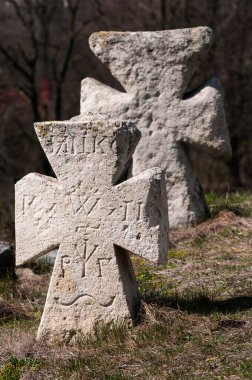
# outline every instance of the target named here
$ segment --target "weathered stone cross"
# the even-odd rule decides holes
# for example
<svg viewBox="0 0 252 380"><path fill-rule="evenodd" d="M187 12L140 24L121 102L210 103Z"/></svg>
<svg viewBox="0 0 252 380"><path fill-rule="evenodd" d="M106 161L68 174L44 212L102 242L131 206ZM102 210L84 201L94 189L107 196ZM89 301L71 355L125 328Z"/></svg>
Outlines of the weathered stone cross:
<svg viewBox="0 0 252 380"><path fill-rule="evenodd" d="M193 167L186 152L186 144L194 144L216 154L229 154L231 150L225 119L222 97L219 83L216 78L210 80L190 94L185 96L189 82L199 65L201 58L208 49L211 42L211 29L204 27L197 28L154 32L106 32L94 33L90 38L90 46L92 50L104 64L108 65L112 73L119 81L124 88L125 92L118 91L89 78L84 79L82 83L81 106L81 115L105 115L113 118L131 120L135 123L142 133L142 137L133 158L133 175L137 174L156 165L165 171L168 197L169 215L170 226L192 225L201 221L206 217L207 208L202 190Z"/></svg>
<svg viewBox="0 0 252 380"><path fill-rule="evenodd" d="M45 307L37 336L69 341L76 338L77 334L90 332L100 322L108 323L118 320L132 320L139 303L139 295L128 251L156 262L165 262L167 254L168 226L164 176L158 168L148 170L134 178L124 181L127 168L140 137L139 131L130 123L104 120L100 121L89 120L80 122L49 122L36 124L35 129L41 144L55 172L57 179L47 177L37 174L29 174L16 184L16 254L17 266L38 257L59 246Z"/></svg>

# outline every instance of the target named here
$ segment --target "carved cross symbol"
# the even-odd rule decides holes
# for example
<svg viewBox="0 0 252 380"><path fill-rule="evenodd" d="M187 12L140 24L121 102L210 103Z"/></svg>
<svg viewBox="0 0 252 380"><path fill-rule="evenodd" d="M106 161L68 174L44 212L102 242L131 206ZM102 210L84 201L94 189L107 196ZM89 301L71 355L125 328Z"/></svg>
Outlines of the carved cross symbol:
<svg viewBox="0 0 252 380"><path fill-rule="evenodd" d="M90 38L90 46L95 55L105 64L109 67L114 77L118 79L126 92L118 91L102 84L91 78L84 79L82 83L81 108L81 115L100 115L125 120L132 120L141 131L142 137L133 158L133 175L137 174L148 168L157 166L165 171L169 211L169 222L170 226L190 225L202 221L206 216L207 208L201 188L194 169L187 155L186 145L191 144L212 152L216 154L230 154L231 150L225 118L220 84L215 77L189 94L186 94L189 82L199 65L201 58L208 49L211 42L211 29L204 27L197 28L154 32L102 32L92 34Z"/></svg>
<svg viewBox="0 0 252 380"><path fill-rule="evenodd" d="M156 168L149 170L127 181L122 181L140 136L139 131L131 123L108 121L90 121L83 122L49 122L36 124L35 129L44 150L55 172L57 179L31 173L16 184L16 247L17 266L48 252L54 248L59 247L59 251L56 259L45 307L37 337L46 337L69 341L79 333L88 333L100 322L108 323L122 319L131 321L139 302L139 295L128 251L155 262L165 262L167 253L167 236L168 232L165 184L161 171Z"/></svg>

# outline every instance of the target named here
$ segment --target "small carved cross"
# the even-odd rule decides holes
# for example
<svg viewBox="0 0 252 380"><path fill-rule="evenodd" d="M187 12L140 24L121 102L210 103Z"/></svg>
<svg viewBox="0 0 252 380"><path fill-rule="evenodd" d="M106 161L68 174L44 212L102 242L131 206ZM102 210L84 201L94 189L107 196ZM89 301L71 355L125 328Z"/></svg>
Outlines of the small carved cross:
<svg viewBox="0 0 252 380"><path fill-rule="evenodd" d="M108 121L89 121L78 122L49 122L36 124L35 129L41 144L55 172L57 179L37 174L29 174L16 184L16 255L17 265L23 264L59 247L46 302L37 337L52 338L68 342L80 333L84 334L92 331L97 324L121 320L132 320L139 306L139 295L128 251L155 262L165 262L167 254L168 229L165 185L162 173L158 168L151 169L131 179L124 181L126 171L140 136L139 132L132 123Z"/></svg>
<svg viewBox="0 0 252 380"><path fill-rule="evenodd" d="M206 27L197 28L150 32L102 32L92 34L90 38L90 46L95 55L110 69L112 74L124 88L125 92L116 90L90 78L84 79L82 83L81 106L81 115L104 115L108 117L125 120L132 120L142 133L142 138L133 156L133 175L137 174L148 168L159 166L165 173L168 198L169 214L169 223L171 227L186 226L198 223L204 220L208 212L203 193L195 171L187 153L186 145L194 145L216 154L230 154L231 150L228 132L226 125L221 88L218 80L213 78L188 94L188 85L198 67L202 57L209 48L212 38L212 30Z"/></svg>

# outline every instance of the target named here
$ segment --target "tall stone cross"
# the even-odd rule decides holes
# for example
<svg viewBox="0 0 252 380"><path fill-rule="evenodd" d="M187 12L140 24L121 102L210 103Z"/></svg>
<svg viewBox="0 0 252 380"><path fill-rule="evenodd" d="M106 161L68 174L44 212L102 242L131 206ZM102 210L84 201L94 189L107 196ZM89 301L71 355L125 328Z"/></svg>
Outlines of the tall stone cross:
<svg viewBox="0 0 252 380"><path fill-rule="evenodd" d="M125 92L116 90L89 78L84 79L82 83L81 104L81 115L104 115L108 117L131 120L135 123L142 133L142 137L133 157L133 175L137 174L148 168L158 166L165 172L168 197L169 215L169 223L172 227L195 224L204 220L208 211L200 184L186 150L187 145L195 145L216 154L230 154L231 150L228 132L226 125L220 84L216 78L210 80L194 91L187 94L188 85L199 64L202 57L209 48L212 37L212 30L206 27L197 28L154 32L102 32L92 34L90 38L90 46L95 55L105 64L109 67L114 77L118 79Z"/></svg>
<svg viewBox="0 0 252 380"><path fill-rule="evenodd" d="M101 121L88 120L80 122L49 122L36 124L35 129L41 144L55 172L57 179L37 174L29 174L16 184L16 265L21 265L46 253L54 248L59 247L43 314L38 333L38 337L52 338L67 342L75 339L78 334L90 332L101 322L108 323L119 320L132 320L139 304L139 295L129 255L129 251L149 260L162 263L166 262L168 239L168 223L164 176L159 168L151 169L129 180L124 180L127 168L140 137L139 131L130 123L105 120Z"/></svg>

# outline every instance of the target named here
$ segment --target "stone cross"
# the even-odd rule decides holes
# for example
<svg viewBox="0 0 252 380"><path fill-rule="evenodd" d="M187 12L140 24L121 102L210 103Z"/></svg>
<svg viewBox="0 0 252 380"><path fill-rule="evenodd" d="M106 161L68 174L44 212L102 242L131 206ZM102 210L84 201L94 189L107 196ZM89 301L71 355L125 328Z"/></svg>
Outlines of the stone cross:
<svg viewBox="0 0 252 380"><path fill-rule="evenodd" d="M171 227L191 225L203 221L208 212L201 187L192 164L186 150L187 145L195 145L216 154L230 154L231 150L228 132L226 125L220 84L216 78L210 80L192 92L186 93L190 81L193 75L198 68L201 58L209 48L212 37L212 30L206 27L197 28L154 32L102 32L92 34L90 38L90 46L95 55L110 68L111 72L123 87L122 91L118 91L90 78L84 79L82 83L81 104L81 115L95 115L130 120L134 122L143 134L133 158L133 175L137 174L148 168L158 166L165 172L168 197L169 215L169 223Z"/></svg>
<svg viewBox="0 0 252 380"><path fill-rule="evenodd" d="M105 120L99 121L88 120L80 122L48 122L35 124L35 129L41 144L58 179L30 173L16 184L16 265L21 265L44 254L59 246L44 311L37 336L68 342L75 339L79 333L83 334L91 332L97 324L123 320L132 321L139 305L139 295L128 251L154 262L165 263L167 254L168 224L164 175L159 168L153 168L135 177L125 181L125 173L141 134L132 123Z"/></svg>

